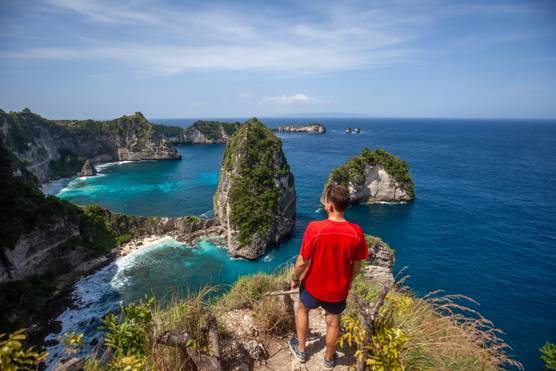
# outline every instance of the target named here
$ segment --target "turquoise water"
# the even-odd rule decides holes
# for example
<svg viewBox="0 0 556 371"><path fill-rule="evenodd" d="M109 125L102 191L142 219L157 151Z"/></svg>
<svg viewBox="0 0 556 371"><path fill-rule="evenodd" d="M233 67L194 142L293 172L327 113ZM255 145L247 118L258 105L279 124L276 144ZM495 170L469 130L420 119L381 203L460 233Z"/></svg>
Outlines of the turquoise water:
<svg viewBox="0 0 556 371"><path fill-rule="evenodd" d="M401 205L359 205L348 209L347 217L361 225L366 232L380 236L394 247L397 253L396 271L408 266L409 285L420 294L439 289L470 296L480 303L477 309L507 333L503 336L514 349L512 353L530 369L539 369L538 348L547 340L556 341L556 320L553 309L556 305L556 207L556 122L540 121L345 119L318 119L329 129L325 135L281 134L284 150L296 179L298 218L294 238L256 262L230 259L223 250L204 240L195 250L168 240L127 259L118 269L117 263L86 282L105 294L95 296L91 303L82 290L75 295L85 303L73 318L82 318L88 311L101 313L121 301L131 301L151 292L162 298L174 291L195 290L205 284L230 284L240 275L261 271L273 271L297 254L304 227L311 220L323 217L319 202L320 193L329 171L365 146L385 148L408 161L416 186L417 199L412 203ZM177 216L187 214L210 215L224 145L188 145L178 147L183 161L152 161L119 164L107 167L96 177L74 179L51 188L59 197L81 204L98 203L113 210L132 214ZM342 130L348 126L362 128L362 134L346 135ZM193 120L160 120L164 123L187 125ZM271 126L282 124L286 120L268 119L264 123ZM297 123L316 119L296 119Z"/></svg>

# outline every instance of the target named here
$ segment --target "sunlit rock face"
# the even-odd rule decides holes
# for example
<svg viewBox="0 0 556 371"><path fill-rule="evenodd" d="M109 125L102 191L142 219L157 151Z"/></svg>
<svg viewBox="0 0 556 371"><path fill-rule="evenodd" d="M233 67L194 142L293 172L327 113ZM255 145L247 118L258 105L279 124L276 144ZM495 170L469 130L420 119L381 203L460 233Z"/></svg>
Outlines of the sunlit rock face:
<svg viewBox="0 0 556 371"><path fill-rule="evenodd" d="M9 150L17 156L38 179L41 183L49 180L76 175L82 168L86 160L90 160L92 164L113 161L180 159L180 155L164 135L157 133L152 124L139 112L108 121L80 120L48 120L24 108L24 111L6 113L0 109L0 138Z"/></svg>
<svg viewBox="0 0 556 371"><path fill-rule="evenodd" d="M219 179L218 189L214 197L214 208L215 216L226 232L227 248L232 256L254 259L263 255L269 247L276 245L288 238L293 230L296 214L296 195L293 176L283 152L281 141L257 119L251 119L242 125L229 140L225 151Z"/></svg>

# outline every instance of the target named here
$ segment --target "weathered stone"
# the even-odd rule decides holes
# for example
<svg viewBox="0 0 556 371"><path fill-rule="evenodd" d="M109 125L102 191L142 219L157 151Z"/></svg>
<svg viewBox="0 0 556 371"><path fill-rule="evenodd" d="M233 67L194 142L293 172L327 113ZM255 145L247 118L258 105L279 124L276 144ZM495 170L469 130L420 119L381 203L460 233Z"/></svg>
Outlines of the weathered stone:
<svg viewBox="0 0 556 371"><path fill-rule="evenodd" d="M316 123L310 124L292 124L280 126L271 130L281 132L295 132L312 133L323 134L327 131L324 125Z"/></svg>
<svg viewBox="0 0 556 371"><path fill-rule="evenodd" d="M75 175L82 167L85 159L90 159L92 163L115 161L155 160L168 159L181 159L180 155L166 137L157 133L151 123L139 112L108 121L48 120L26 109L21 112L6 113L0 109L0 138L7 148L17 156L38 179L41 183L56 178Z"/></svg>
<svg viewBox="0 0 556 371"><path fill-rule="evenodd" d="M96 168L94 166L90 160L86 160L79 174L81 176L93 176L97 174Z"/></svg>
<svg viewBox="0 0 556 371"><path fill-rule="evenodd" d="M251 119L241 126L230 139L226 148L220 174L218 188L214 198L214 207L215 217L225 230L227 242L226 246L232 256L254 259L264 255L269 247L279 244L291 235L295 224L296 198L293 175L282 150L281 141L272 132L256 119Z"/></svg>
<svg viewBox="0 0 556 371"><path fill-rule="evenodd" d="M351 204L370 202L403 202L412 200L414 196L413 183L406 163L395 156L383 150L379 149L375 151L371 151L365 148L361 154L350 159L343 165L333 170L330 175L325 185L321 199L321 203L324 203L324 192L327 186L332 183L340 184L346 186L350 193Z"/></svg>

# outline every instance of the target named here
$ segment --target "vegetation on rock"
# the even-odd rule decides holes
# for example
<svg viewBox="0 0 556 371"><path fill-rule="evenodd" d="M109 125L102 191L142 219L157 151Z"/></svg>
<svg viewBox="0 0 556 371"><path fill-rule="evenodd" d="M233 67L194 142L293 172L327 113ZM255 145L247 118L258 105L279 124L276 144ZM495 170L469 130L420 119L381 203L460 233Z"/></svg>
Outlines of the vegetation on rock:
<svg viewBox="0 0 556 371"><path fill-rule="evenodd" d="M214 140L214 141L223 139L221 133L222 129L226 135L230 136L240 127L240 123L236 122L232 123L228 122L212 121L199 120L195 122L194 121L193 125L186 129L186 133L194 130L198 130L203 134L210 140Z"/></svg>
<svg viewBox="0 0 556 371"><path fill-rule="evenodd" d="M0 125L6 125L5 129L0 134L0 138L11 151L22 159L27 159L31 161L30 165L38 165L44 172L37 169L31 169L41 180L72 176L78 172L87 158L93 158L97 156L104 156L105 160L119 160L119 149L127 149L126 158L131 152L134 157L122 159L180 158L176 151L167 141L166 137L162 134L139 112L108 121L82 120L49 120L33 113L28 108L22 111L6 113L0 109Z"/></svg>
<svg viewBox="0 0 556 371"><path fill-rule="evenodd" d="M360 154L351 158L343 165L333 170L326 184L333 182L346 186L351 182L355 185L362 185L365 181L365 170L366 166L373 166L377 164L382 165L385 169L399 185L403 189L404 189L410 198L414 198L414 186L407 163L396 156L383 149L377 149L372 151L365 147Z"/></svg>
<svg viewBox="0 0 556 371"><path fill-rule="evenodd" d="M239 240L242 245L249 245L254 234L261 236L266 236L275 222L279 196L279 189L275 182L275 177L289 173L290 169L285 159L280 160L279 156L283 156L281 149L281 140L274 135L271 130L265 127L261 122L254 118L248 121L231 137L225 150L222 167L226 171L234 171L229 197L231 216L230 220L239 230Z"/></svg>

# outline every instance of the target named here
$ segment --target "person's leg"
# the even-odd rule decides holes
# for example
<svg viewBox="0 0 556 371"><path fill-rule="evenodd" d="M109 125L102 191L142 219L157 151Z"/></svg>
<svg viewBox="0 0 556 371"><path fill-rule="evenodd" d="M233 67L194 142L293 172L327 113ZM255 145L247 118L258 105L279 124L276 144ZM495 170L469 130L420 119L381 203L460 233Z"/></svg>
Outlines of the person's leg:
<svg viewBox="0 0 556 371"><path fill-rule="evenodd" d="M340 332L340 314L334 314L327 312L326 315L327 332L326 337L326 348L325 359L329 361L333 359L336 348L336 343L338 339Z"/></svg>
<svg viewBox="0 0 556 371"><path fill-rule="evenodd" d="M310 308L306 307L303 303L299 302L297 309L296 318L296 327L297 337L299 342L298 347L299 351L304 352L306 351L306 342L308 330L309 322L309 314Z"/></svg>

